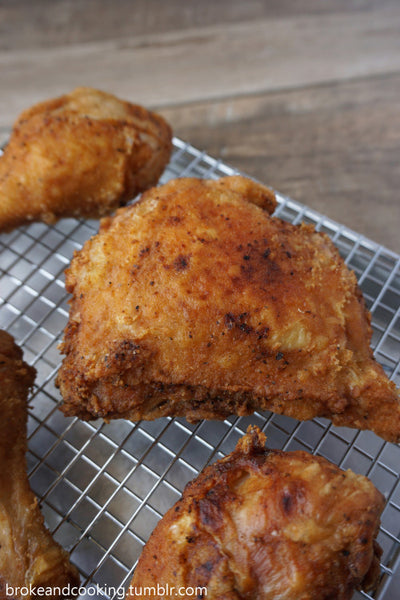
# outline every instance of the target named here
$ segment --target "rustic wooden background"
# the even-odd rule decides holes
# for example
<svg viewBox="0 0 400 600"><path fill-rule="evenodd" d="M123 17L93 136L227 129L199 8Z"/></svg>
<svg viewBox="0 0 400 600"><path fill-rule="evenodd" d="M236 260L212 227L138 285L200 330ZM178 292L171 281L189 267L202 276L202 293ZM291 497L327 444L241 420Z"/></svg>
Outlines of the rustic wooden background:
<svg viewBox="0 0 400 600"><path fill-rule="evenodd" d="M63 93L78 85L91 85L160 111L171 122L176 135L198 147L393 250L400 253L400 4L397 0L17 0L0 0L0 136L5 138L18 112L35 102Z"/></svg>

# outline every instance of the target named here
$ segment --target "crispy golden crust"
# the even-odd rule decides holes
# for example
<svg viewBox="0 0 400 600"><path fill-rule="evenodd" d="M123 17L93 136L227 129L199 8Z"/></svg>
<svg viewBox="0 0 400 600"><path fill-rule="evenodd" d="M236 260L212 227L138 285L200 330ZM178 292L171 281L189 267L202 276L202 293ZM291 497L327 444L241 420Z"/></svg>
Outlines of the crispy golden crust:
<svg viewBox="0 0 400 600"><path fill-rule="evenodd" d="M384 504L384 498L368 479L349 470L345 472L326 460L301 451L285 452L264 449L265 437L257 428L251 428L230 455L208 467L186 487L182 497L166 514L156 527L144 549L135 572L127 598L162 598L161 594L153 593L151 588L169 585L176 589L207 587L207 593L199 596L211 600L257 600L349 600L355 589L371 590L377 583L381 550L375 541ZM142 595L133 595L141 587Z"/></svg>
<svg viewBox="0 0 400 600"><path fill-rule="evenodd" d="M0 329L0 600L10 599L6 592L6 583L13 588L30 585L47 587L72 585L79 585L79 574L69 561L69 555L53 539L46 527L35 496L29 486L26 470L25 454L27 449L26 433L27 413L27 397L29 388L33 385L35 369L27 365L22 359L22 351L14 342L10 335ZM17 600L24 599L29 600L30 594L18 594L12 596ZM60 595L55 593L52 597L57 599Z"/></svg>
<svg viewBox="0 0 400 600"><path fill-rule="evenodd" d="M156 184L170 157L172 146L171 129L162 117L143 108L120 100L114 96L97 90L82 87L74 90L69 94L38 104L22 113L16 122L10 140L0 161L0 231L7 231L31 221L41 221L52 223L62 217L82 217L97 218L109 214L142 191Z"/></svg>
<svg viewBox="0 0 400 600"><path fill-rule="evenodd" d="M275 205L274 194L262 186L242 177L229 177L216 181L179 179L145 193L136 205L120 210L115 217L102 220L100 231L75 256L66 274L66 288L73 296L62 350L66 355L58 377L66 414L88 419L100 416L106 418L152 419L167 415L185 416L189 421L223 418L231 414L244 415L263 408L304 420L323 415L339 425L373 430L387 440L398 441L400 433L400 404L397 392L375 360L369 346L371 334L370 320L353 272L349 271L329 238L306 225L295 226L269 216Z"/></svg>

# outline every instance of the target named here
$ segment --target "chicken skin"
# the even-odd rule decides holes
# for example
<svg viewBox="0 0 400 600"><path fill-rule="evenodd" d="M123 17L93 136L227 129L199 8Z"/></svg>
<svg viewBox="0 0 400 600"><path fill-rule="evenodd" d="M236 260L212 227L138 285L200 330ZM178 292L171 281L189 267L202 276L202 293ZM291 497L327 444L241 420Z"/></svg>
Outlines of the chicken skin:
<svg viewBox="0 0 400 600"><path fill-rule="evenodd" d="M29 586L49 588L69 586L79 586L79 573L70 562L68 553L55 542L46 527L35 496L29 486L26 470L25 454L27 449L26 433L27 415L27 395L35 376L35 369L27 365L22 359L22 353L11 336L4 331L0 331L0 599L30 600ZM50 597L59 599L60 595L56 589ZM21 593L20 588L28 586L28 593Z"/></svg>
<svg viewBox="0 0 400 600"><path fill-rule="evenodd" d="M163 416L182 416L192 422L201 419L222 419L232 414L245 415L258 410L269 410L303 420L317 416L328 417L337 425L373 430L388 441L400 440L400 403L398 393L372 355L370 319L353 272L349 271L329 237L304 224L296 226L270 216L276 204L272 191L239 175L218 180L178 179L144 193L139 202L102 221L99 233L86 243L66 271L66 288L72 295L70 315L61 350L66 355L57 378L64 402L62 409L66 415L77 415L83 419L102 418L153 419Z"/></svg>
<svg viewBox="0 0 400 600"><path fill-rule="evenodd" d="M23 112L16 121L10 140L0 160L0 232L9 231L16 227L34 221L53 223L62 217L74 217L97 218L109 214L139 193L156 184L170 158L172 147L170 127L162 117L143 108L118 99L113 95L89 88L81 87L66 95L40 103Z"/></svg>
<svg viewBox="0 0 400 600"><path fill-rule="evenodd" d="M192 589L197 591L197 597L212 600L349 600L355 589L369 590L376 585L379 575L380 546L375 541L384 504L383 496L366 477L343 471L325 459L300 451L285 452L264 449L265 437L257 428L250 428L230 455L207 468L185 488L182 498L171 508L157 525L143 551L127 593L127 598L169 598L156 591L168 584L171 598L178 591L189 590L181 598L193 598Z"/></svg>

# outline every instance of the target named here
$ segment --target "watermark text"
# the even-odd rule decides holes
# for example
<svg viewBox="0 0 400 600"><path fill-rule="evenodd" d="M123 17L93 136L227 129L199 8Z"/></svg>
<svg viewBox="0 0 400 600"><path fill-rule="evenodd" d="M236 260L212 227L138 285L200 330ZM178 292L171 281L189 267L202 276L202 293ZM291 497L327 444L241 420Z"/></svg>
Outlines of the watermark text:
<svg viewBox="0 0 400 600"><path fill-rule="evenodd" d="M26 586L11 586L6 583L6 597L12 598L19 597L41 598L48 597L76 598L77 596L93 598L112 598L116 600L124 600L125 596L129 595L133 598L193 598L197 600L205 599L207 596L207 588L204 586L172 586L167 583L163 585L159 584L152 586L134 586L130 585L127 589L119 587L95 584L87 587L66 585L67 586L37 586L30 584Z"/></svg>

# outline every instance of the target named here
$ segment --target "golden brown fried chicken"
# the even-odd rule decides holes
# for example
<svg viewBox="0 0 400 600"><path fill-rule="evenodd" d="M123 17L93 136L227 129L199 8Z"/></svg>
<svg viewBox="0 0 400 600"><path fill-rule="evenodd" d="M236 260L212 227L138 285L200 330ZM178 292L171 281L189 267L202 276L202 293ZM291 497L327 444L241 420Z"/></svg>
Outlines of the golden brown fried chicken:
<svg viewBox="0 0 400 600"><path fill-rule="evenodd" d="M369 344L371 335L370 320L353 272L349 271L329 238L306 225L294 226L270 215L276 205L273 193L263 186L238 176L214 181L179 179L145 193L136 205L120 210L114 218L102 220L100 231L77 253L66 273L66 288L73 296L62 350L66 355L58 377L66 415L78 415L83 419L106 418L152 419L166 415L185 416L189 421L224 418L231 414L246 415L263 408L304 420L319 416L330 417L335 424L373 430L387 440L398 441L400 434L400 402L397 392L373 357Z"/></svg>
<svg viewBox="0 0 400 600"><path fill-rule="evenodd" d="M183 598L193 597L192 589L197 588L197 597L212 600L349 600L355 589L369 590L377 584L381 550L375 541L384 504L383 496L366 477L343 471L325 459L301 451L285 452L264 449L265 437L257 428L250 429L230 455L208 467L185 488L182 498L172 507L158 524L143 551L126 598L165 598L156 590L163 586L189 592Z"/></svg>
<svg viewBox="0 0 400 600"><path fill-rule="evenodd" d="M32 386L35 375L35 369L27 365L22 359L22 353L11 336L4 331L0 331L0 599L12 598L29 600L32 594L19 592L21 586L44 587L48 588L56 586L79 585L79 574L69 561L69 555L53 539L46 527L35 496L29 486L26 470L25 454L27 449L26 435L28 390ZM59 598L60 594L55 592L51 597Z"/></svg>
<svg viewBox="0 0 400 600"><path fill-rule="evenodd" d="M156 184L170 157L172 147L171 140L171 129L162 117L143 108L123 101L110 94L89 88L81 87L68 94L36 105L22 113L16 122L9 142L0 161L0 231L7 231L32 221L51 223L62 217L81 217L98 218L110 213L142 191Z"/></svg>

